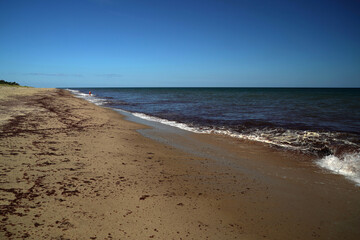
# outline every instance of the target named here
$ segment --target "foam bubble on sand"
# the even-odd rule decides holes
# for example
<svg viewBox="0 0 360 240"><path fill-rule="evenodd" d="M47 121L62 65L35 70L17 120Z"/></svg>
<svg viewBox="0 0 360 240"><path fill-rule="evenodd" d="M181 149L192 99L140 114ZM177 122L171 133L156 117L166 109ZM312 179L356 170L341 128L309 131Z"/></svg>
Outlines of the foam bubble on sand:
<svg viewBox="0 0 360 240"><path fill-rule="evenodd" d="M349 179L353 181L359 186L360 186L360 154L359 152L357 153L352 153L344 154L343 156L339 157L333 155L329 155L317 161L317 164L321 167L329 170L334 173L342 175Z"/></svg>

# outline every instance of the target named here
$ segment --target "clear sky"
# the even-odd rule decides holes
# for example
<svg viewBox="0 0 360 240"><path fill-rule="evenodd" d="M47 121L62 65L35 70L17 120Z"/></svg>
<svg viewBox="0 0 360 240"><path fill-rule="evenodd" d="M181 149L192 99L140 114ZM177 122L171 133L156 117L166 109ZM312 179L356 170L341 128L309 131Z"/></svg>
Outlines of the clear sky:
<svg viewBox="0 0 360 240"><path fill-rule="evenodd" d="M360 1L356 0L298 0L180 0L176 1L138 0L43 0L0 0L0 79L19 82L20 84L38 87L217 87L360 87Z"/></svg>

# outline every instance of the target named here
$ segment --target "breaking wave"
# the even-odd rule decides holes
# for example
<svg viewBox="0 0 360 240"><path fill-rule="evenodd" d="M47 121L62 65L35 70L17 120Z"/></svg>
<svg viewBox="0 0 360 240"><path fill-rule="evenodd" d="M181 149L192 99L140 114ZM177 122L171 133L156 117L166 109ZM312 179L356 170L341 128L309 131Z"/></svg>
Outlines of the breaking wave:
<svg viewBox="0 0 360 240"><path fill-rule="evenodd" d="M349 153L342 155L344 156L339 157L332 155L325 156L325 157L317 161L317 165L321 167L331 171L333 173L342 175L349 179L353 181L359 186L360 186L360 153L358 152L356 153Z"/></svg>

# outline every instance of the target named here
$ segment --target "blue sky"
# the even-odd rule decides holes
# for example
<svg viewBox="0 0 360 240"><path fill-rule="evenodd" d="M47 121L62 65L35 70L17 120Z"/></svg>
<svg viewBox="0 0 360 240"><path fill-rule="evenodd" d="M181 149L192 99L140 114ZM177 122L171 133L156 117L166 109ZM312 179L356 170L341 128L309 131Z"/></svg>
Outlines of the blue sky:
<svg viewBox="0 0 360 240"><path fill-rule="evenodd" d="M215 87L360 87L360 1L327 1L235 0L178 1L136 0L123 1L107 0L58 0L38 1L0 0L0 79L19 82L20 84L38 87Z"/></svg>

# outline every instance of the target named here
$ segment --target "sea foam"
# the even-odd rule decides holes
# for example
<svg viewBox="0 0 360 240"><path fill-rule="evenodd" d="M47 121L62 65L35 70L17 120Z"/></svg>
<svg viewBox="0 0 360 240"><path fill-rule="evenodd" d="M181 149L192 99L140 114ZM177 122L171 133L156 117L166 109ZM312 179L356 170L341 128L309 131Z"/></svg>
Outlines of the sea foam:
<svg viewBox="0 0 360 240"><path fill-rule="evenodd" d="M91 94L91 95L83 93L77 90L67 89L65 90L67 90L74 94L76 97L84 99L90 102L100 106L106 104L107 102L107 101L98 97L94 94Z"/></svg>
<svg viewBox="0 0 360 240"><path fill-rule="evenodd" d="M342 175L349 179L353 181L359 186L360 186L360 154L359 152L357 153L349 153L342 155L344 156L338 157L333 155L329 155L317 161L317 164L321 167L331 171L333 173Z"/></svg>
<svg viewBox="0 0 360 240"><path fill-rule="evenodd" d="M127 112L139 118L145 119L145 120L157 122L174 127L184 130L196 133L207 134L213 134L224 135L245 140L256 141L278 146L294 150L299 150L299 148L295 146L291 146L290 144L285 144L273 141L261 136L261 133L253 134L244 134L231 131L227 129L216 129L208 127L196 127L190 126L184 123L181 123L160 118L152 116L142 113L137 113Z"/></svg>

